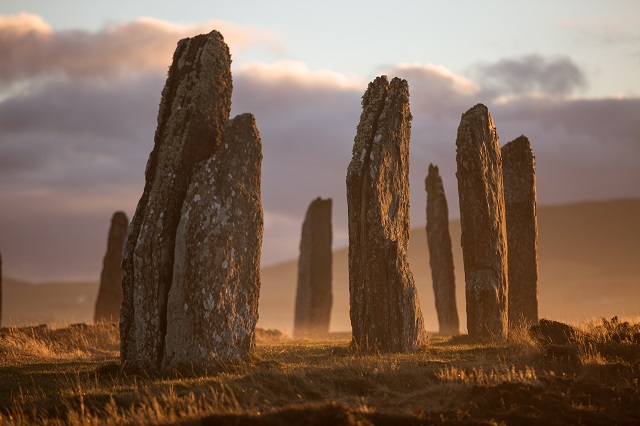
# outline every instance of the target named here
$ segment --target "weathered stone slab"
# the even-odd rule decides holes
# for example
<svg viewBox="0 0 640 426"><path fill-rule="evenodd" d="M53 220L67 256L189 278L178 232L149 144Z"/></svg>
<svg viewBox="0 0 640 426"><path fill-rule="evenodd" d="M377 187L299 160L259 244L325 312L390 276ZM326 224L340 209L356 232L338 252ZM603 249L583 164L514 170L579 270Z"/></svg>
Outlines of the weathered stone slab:
<svg viewBox="0 0 640 426"><path fill-rule="evenodd" d="M302 228L298 269L298 281L296 297L294 324L294 336L320 336L328 334L332 304L332 229L331 218L332 200L318 197L309 205Z"/></svg>
<svg viewBox="0 0 640 426"><path fill-rule="evenodd" d="M447 201L442 180L437 166L430 164L428 174L425 181L425 185L427 193L426 228L433 288L435 297L435 302L439 325L439 333L445 335L455 335L459 333L459 321L456 303L454 267L451 240L449 229L449 218Z"/></svg>
<svg viewBox="0 0 640 426"><path fill-rule="evenodd" d="M346 182L349 225L349 267L350 313L354 346L364 351L403 352L416 350L426 343L424 324L414 280L408 264L407 249L409 234L409 151L411 114L409 107L409 93L407 81L395 77L390 85L385 75L371 82L362 99L363 108L354 143L352 160L348 168Z"/></svg>
<svg viewBox="0 0 640 426"><path fill-rule="evenodd" d="M95 322L105 321L114 322L119 322L120 318L120 311L122 300L122 287L121 280L122 272L121 268L123 248L129 222L125 212L118 211L113 214L108 234L107 249L103 261L103 266L101 274L100 286L95 306L94 317Z"/></svg>
<svg viewBox="0 0 640 426"><path fill-rule="evenodd" d="M229 50L220 33L213 31L211 33L181 40L178 44L162 95L153 150L147 163L145 187L129 229L124 251L122 268L123 302L121 312L121 360L126 368L156 370L160 368L166 329L166 308L168 295L173 276L174 244L180 213L195 165L210 157L220 144L225 124L230 117L232 82L230 67L231 60Z"/></svg>
<svg viewBox="0 0 640 426"><path fill-rule="evenodd" d="M536 204L536 190L535 157L529 140L525 136L521 136L501 148L502 156L508 249L508 271L509 277L508 312L510 328L529 327L538 323L538 234Z"/></svg>
<svg viewBox="0 0 640 426"><path fill-rule="evenodd" d="M467 326L470 337L481 339L506 337L508 332L507 311L508 284L506 228L501 153L496 129L492 118L486 106L478 104L463 114L457 132L456 147L457 173L462 235L461 240L465 273L466 291Z"/></svg>
<svg viewBox="0 0 640 426"><path fill-rule="evenodd" d="M226 127L222 144L214 156L197 167L186 195L176 236L173 276L167 307L167 330L162 368L166 372L174 370L200 371L214 368L222 362L246 359L255 344L255 327L258 317L258 300L260 288L260 261L263 230L263 213L261 201L261 165L262 155L261 140L252 114L243 114L230 121Z"/></svg>

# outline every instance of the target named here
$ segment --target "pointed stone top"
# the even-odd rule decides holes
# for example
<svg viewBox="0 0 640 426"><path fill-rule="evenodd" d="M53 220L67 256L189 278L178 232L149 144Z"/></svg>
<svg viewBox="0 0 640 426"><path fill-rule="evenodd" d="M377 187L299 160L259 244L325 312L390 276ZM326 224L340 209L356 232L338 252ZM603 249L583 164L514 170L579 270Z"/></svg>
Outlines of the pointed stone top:
<svg viewBox="0 0 640 426"><path fill-rule="evenodd" d="M516 156L520 157L523 156L530 159L534 157L532 148L529 140L526 136L522 135L514 140L506 144L502 148L503 156L506 155Z"/></svg>
<svg viewBox="0 0 640 426"><path fill-rule="evenodd" d="M319 196L311 202L313 203L311 204L317 204L332 203L332 199L330 198L328 198L324 199Z"/></svg>
<svg viewBox="0 0 640 426"><path fill-rule="evenodd" d="M113 215L111 220L112 226L116 224L121 225L127 226L129 221L127 216L125 212L121 211L115 211Z"/></svg>
<svg viewBox="0 0 640 426"><path fill-rule="evenodd" d="M437 165L430 163L429 167L428 174L425 180L425 186L427 193L435 193L438 187L442 188L442 179L439 173L439 169Z"/></svg>

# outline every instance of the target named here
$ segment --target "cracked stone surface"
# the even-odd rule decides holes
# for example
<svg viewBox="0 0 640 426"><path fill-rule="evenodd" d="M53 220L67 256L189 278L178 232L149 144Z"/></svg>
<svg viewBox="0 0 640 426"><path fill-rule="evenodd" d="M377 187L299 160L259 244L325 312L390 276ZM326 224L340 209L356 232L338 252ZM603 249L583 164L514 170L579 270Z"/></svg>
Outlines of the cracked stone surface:
<svg viewBox="0 0 640 426"><path fill-rule="evenodd" d="M318 197L309 205L301 231L300 253L298 265L298 280L296 298L294 322L294 336L322 336L328 334L333 300L332 293L332 225L331 221L332 207L332 200Z"/></svg>
<svg viewBox="0 0 640 426"><path fill-rule="evenodd" d="M121 360L127 369L159 370L165 341L167 300L173 275L175 237L183 203L195 165L212 156L221 141L225 124L229 119L232 92L231 61L229 50L220 32L212 31L211 33L179 40L162 94L153 148L147 164L144 190L129 228L123 254L122 271L123 301L121 312Z"/></svg>
<svg viewBox="0 0 640 426"><path fill-rule="evenodd" d="M100 285L95 307L94 316L94 322L102 321L119 322L120 318L120 309L122 301L121 267L123 247L129 223L129 220L124 212L118 211L113 214L108 234L107 249L103 261L103 266L101 274Z"/></svg>
<svg viewBox="0 0 640 426"><path fill-rule="evenodd" d="M445 335L454 335L459 334L459 321L456 303L454 267L451 240L449 229L449 218L447 201L442 180L437 166L430 164L425 184L427 194L426 229L430 263L437 315L439 324L439 333Z"/></svg>
<svg viewBox="0 0 640 426"><path fill-rule="evenodd" d="M380 76L370 83L362 99L363 109L354 142L352 159L347 170L347 192L349 239L349 269L350 313L352 328L353 344L362 351L407 352L416 350L425 344L427 339L415 284L408 262L407 253L409 234L409 151L411 115L409 105L409 91L407 81L395 77L389 84L386 76Z"/></svg>
<svg viewBox="0 0 640 426"><path fill-rule="evenodd" d="M462 233L461 238L465 275L465 286L468 333L470 337L480 339L505 338L508 332L507 310L508 285L506 225L501 153L495 125L487 107L481 104L477 104L462 115L461 121L457 131L456 150L457 172L461 229Z"/></svg>
<svg viewBox="0 0 640 426"><path fill-rule="evenodd" d="M510 328L529 327L538 323L538 234L536 204L536 186L535 157L529 140L525 136L521 136L501 147L502 155L508 249L508 271L509 277L508 312Z"/></svg>
<svg viewBox="0 0 640 426"><path fill-rule="evenodd" d="M260 288L260 262L263 228L263 213L261 201L261 175L262 145L253 114L242 114L229 121L220 147L214 156L197 167L185 198L176 237L174 271L167 309L167 330L162 368L165 372L176 370L200 371L214 368L220 363L247 359L255 344L255 326L258 319L258 300Z"/></svg>

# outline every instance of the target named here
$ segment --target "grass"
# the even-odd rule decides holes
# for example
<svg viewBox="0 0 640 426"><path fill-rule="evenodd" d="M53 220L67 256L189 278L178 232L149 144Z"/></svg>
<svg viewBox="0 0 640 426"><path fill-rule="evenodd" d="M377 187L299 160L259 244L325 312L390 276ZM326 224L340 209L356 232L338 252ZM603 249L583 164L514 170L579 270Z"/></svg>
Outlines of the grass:
<svg viewBox="0 0 640 426"><path fill-rule="evenodd" d="M623 321L615 319L588 322L573 331L570 339L562 344L531 336L524 330L516 331L507 342L476 343L463 336L448 338L434 336L423 350L413 354L362 355L351 351L348 340L296 341L284 338L278 333L260 332L255 354L250 362L203 375L160 377L128 374L120 369L118 330L111 324L81 325L52 329L43 327L0 330L0 424L243 424L266 425L301 424L482 424L640 424L640 318Z"/></svg>

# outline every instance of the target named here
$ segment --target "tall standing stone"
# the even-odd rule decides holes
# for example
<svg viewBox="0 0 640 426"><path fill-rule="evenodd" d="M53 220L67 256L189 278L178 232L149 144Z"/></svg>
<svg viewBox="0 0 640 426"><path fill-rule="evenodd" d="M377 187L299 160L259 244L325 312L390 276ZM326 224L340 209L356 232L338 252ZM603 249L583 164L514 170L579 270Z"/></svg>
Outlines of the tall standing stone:
<svg viewBox="0 0 640 426"><path fill-rule="evenodd" d="M145 176L145 187L129 229L124 249L122 268L123 302L121 310L121 361L128 369L160 369L165 337L167 300L173 275L175 237L182 207L195 165L210 157L220 144L225 124L229 119L232 92L231 61L229 50L220 33L214 32L179 41L162 95L153 149L148 160Z"/></svg>
<svg viewBox="0 0 640 426"><path fill-rule="evenodd" d="M439 333L445 335L454 335L459 333L459 321L456 303L454 267L451 240L449 229L449 220L448 207L442 180L437 166L430 164L428 174L425 183L427 194L427 207L426 214L427 222L426 229L435 302L439 325Z"/></svg>
<svg viewBox="0 0 640 426"><path fill-rule="evenodd" d="M111 321L118 322L120 318L120 309L122 301L122 287L121 280L122 272L121 267L123 247L129 222L127 217L124 212L119 211L114 213L112 217L108 235L107 248L103 261L99 292L97 297L94 314L94 322L107 321Z"/></svg>
<svg viewBox="0 0 640 426"><path fill-rule="evenodd" d="M501 148L502 156L508 248L508 278L509 284L508 305L509 327L527 327L538 323L538 232L537 225L535 159L529 140L525 136L521 136Z"/></svg>
<svg viewBox="0 0 640 426"><path fill-rule="evenodd" d="M318 197L309 206L302 228L298 269L298 281L296 299L294 323L294 336L320 336L328 334L332 304L332 231L331 218L332 200Z"/></svg>
<svg viewBox="0 0 640 426"><path fill-rule="evenodd" d="M506 337L508 332L507 310L508 285L506 228L501 153L496 129L492 118L486 106L478 104L463 114L457 132L456 147L457 173L462 235L461 240L465 273L467 314L467 326L470 337L481 339Z"/></svg>
<svg viewBox="0 0 640 426"><path fill-rule="evenodd" d="M167 331L162 369L166 371L187 369L204 370L213 368L221 362L246 359L255 344L255 327L258 317L258 301L260 286L260 261L263 230L263 213L261 201L261 167L262 153L261 140L252 114L243 114L228 122L221 146L213 157L197 167L185 198L176 237L173 281L169 294L167 310Z"/></svg>
<svg viewBox="0 0 640 426"><path fill-rule="evenodd" d="M407 253L409 234L409 151L411 115L409 105L409 93L407 81L395 77L389 84L385 75L371 82L362 99L363 109L354 142L353 155L347 171L347 196L349 228L349 270L350 312L353 342L360 350L389 352L393 351L406 352L414 350L425 344L427 339L415 284L408 262Z"/></svg>

